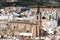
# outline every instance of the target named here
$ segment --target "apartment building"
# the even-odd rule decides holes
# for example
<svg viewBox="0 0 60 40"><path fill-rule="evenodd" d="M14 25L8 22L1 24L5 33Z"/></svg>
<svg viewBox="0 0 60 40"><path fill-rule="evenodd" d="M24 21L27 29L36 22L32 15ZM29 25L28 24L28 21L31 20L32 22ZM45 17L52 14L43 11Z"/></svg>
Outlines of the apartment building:
<svg viewBox="0 0 60 40"><path fill-rule="evenodd" d="M33 11L32 13L33 13L31 16L29 16L31 13L30 12L26 14L25 12L23 12L25 16L26 15L28 17L26 18L27 20L20 20L21 19L18 20L13 18L12 20L8 21L10 19L6 20L6 23L4 21L3 24L1 23L1 25L4 25L5 24L6 26L5 28L2 26L1 27L3 27L2 29L3 29L3 34L2 35L5 35L6 34L6 35L19 35L19 33L25 32L25 33L32 33L32 34L34 37L39 36L39 31L38 30L39 30L39 27L38 27L40 25L36 24L36 22L35 21L38 20L35 18L36 17L36 12L37 12L36 8L32 8L32 9L30 9L30 11ZM12 11L13 7L6 7L4 10L5 10L6 13L8 13L9 11ZM19 7L15 8L18 9ZM35 16L35 17L32 17ZM8 12L7 12L8 11ZM35 12L34 11L35 11ZM33 14L34 14L34 15ZM32 15L33 15L33 16ZM24 19L24 18L23 18ZM34 19L33 19L34 18ZM5 20L5 19L4 19ZM36 19L36 20L35 20ZM4 29L3 28L4 28Z"/></svg>

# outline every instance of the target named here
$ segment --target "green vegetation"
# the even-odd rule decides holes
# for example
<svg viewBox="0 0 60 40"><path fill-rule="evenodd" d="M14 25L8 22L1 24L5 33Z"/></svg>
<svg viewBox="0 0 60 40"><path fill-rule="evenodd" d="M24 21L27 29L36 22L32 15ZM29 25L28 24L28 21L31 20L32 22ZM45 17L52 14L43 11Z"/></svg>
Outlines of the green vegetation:
<svg viewBox="0 0 60 40"><path fill-rule="evenodd" d="M56 5L51 3L50 4L48 0L17 0L17 2L12 2L14 3L10 2L6 2L5 0L0 0L1 3L2 1L2 4L0 6L2 5L3 6L19 6L32 7L40 7L47 8L45 7L50 8L53 6L53 8L60 8L60 1L58 6L58 4L56 4ZM58 2L60 0L56 1ZM48 2L48 3L47 4L47 2Z"/></svg>

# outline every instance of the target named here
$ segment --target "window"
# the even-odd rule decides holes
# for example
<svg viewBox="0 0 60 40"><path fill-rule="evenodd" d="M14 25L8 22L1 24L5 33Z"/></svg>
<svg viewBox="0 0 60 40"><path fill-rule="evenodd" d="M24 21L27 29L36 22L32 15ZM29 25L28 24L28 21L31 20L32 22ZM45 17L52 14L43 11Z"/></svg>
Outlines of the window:
<svg viewBox="0 0 60 40"><path fill-rule="evenodd" d="M51 14L49 17L49 20L51 20Z"/></svg>
<svg viewBox="0 0 60 40"><path fill-rule="evenodd" d="M38 17L37 15L37 19L38 21Z"/></svg>

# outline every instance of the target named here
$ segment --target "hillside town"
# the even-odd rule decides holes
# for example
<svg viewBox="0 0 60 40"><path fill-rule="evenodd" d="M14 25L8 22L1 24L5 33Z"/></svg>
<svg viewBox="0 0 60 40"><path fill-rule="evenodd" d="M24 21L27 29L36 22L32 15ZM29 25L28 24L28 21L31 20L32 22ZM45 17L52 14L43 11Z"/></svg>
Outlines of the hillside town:
<svg viewBox="0 0 60 40"><path fill-rule="evenodd" d="M40 39L40 37L41 37L41 40L44 39L44 40L52 40L52 39L57 40L58 39L59 40L60 38L58 35L60 35L60 32L59 29L60 29L60 26L58 26L58 17L59 17L59 11L60 11L60 9L57 8L39 8L40 11L39 13L37 13L37 8L26 8L26 7L5 7L5 8L0 9L0 38L3 37L5 40L6 38L9 39L10 38L11 40L14 40L14 36L16 40L20 39L18 37L23 36L24 39L27 39L29 38L34 40L35 39L37 40ZM58 38L57 39L54 39L54 38L56 38L57 35ZM40 17L41 17L41 20ZM51 37L53 37L51 38ZM40 13L41 13L41 14ZM41 16L40 16L41 15ZM41 21L41 22L40 22ZM41 32L41 33L40 32ZM40 36L41 35L41 36ZM13 38L12 38L13 37Z"/></svg>
<svg viewBox="0 0 60 40"><path fill-rule="evenodd" d="M57 1L58 0L53 1L55 0L51 1L53 0L46 1L48 0L37 0L39 1L35 0L36 1L32 0L34 1L26 0L1 0L0 3L0 40L60 40L60 8L57 8L57 5L59 5L59 2L58 4L59 0ZM38 7L31 7L30 6L36 6ZM30 5L28 8L27 5L29 5ZM56 5L56 8L53 7ZM50 3L52 6L50 7ZM29 4L31 4L33 3L33 5L32 5ZM51 3L52 3L54 4L52 5ZM46 3L47 6L45 6ZM3 6L5 7L2 7Z"/></svg>

